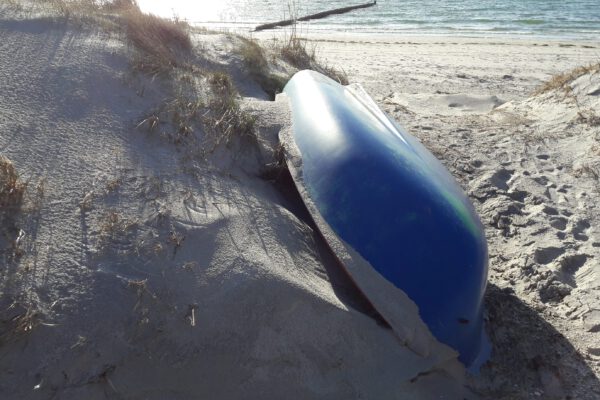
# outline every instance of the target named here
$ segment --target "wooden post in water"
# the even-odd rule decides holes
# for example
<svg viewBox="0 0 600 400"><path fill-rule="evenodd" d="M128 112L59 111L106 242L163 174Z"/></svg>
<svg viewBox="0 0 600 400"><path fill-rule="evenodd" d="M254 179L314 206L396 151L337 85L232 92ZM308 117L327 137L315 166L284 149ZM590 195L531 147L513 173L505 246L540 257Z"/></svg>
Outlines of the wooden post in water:
<svg viewBox="0 0 600 400"><path fill-rule="evenodd" d="M255 27L254 31L258 31L276 28L277 27L288 26L293 24L299 21L305 21L315 19L319 19L327 17L331 15L346 13L355 10L375 6L376 4L376 0L370 3L369 3L352 6L344 7L317 13L295 19L291 19L270 23L259 25Z"/></svg>

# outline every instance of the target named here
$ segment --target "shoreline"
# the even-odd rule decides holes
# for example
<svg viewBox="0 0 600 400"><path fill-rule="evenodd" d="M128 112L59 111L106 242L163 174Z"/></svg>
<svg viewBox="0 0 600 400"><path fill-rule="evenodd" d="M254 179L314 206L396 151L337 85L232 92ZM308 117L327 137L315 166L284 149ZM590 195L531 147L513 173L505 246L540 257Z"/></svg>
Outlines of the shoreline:
<svg viewBox="0 0 600 400"><path fill-rule="evenodd" d="M475 35L461 35L431 34L368 32L354 32L324 31L320 32L308 31L298 28L296 35L302 40L317 42L359 43L412 44L437 44L441 43L462 44L516 45L535 46L557 45L562 47L600 48L600 38L581 38L549 36L499 35L495 36ZM251 30L243 29L214 28L201 25L191 25L195 28L202 29L217 33L234 34L257 39L262 41L267 40L280 40L290 37L290 28L268 30L255 32Z"/></svg>
<svg viewBox="0 0 600 400"><path fill-rule="evenodd" d="M300 34L302 40L317 42L330 42L360 44L422 44L426 45L435 44L449 44L460 45L465 44L498 45L536 46L545 47L549 46L568 47L579 47L591 49L596 49L600 48L600 42L592 40L587 41L552 38L541 38L537 40L531 38L509 37L496 38L484 37L473 37L434 35L414 35L370 34L352 33L346 34L330 33L326 34L316 33ZM283 32L278 37L285 36ZM276 35L271 38L278 38Z"/></svg>
<svg viewBox="0 0 600 400"><path fill-rule="evenodd" d="M326 28L316 29L308 24L298 24L296 31L300 37L320 37L349 38L354 41L358 38L382 41L420 38L459 40L519 41L530 42L558 42L599 44L600 40L600 33L585 35L567 34L563 35L517 32L503 32L491 33L494 31L473 31L469 32L451 31L430 32L426 31L387 31L349 30L353 28L349 26L346 30ZM289 33L289 28L279 28L262 31L254 31L254 25L245 25L233 24L229 26L222 23L214 23L192 22L188 21L192 26L222 33L229 33L240 34L244 36L260 36L265 35L284 36Z"/></svg>

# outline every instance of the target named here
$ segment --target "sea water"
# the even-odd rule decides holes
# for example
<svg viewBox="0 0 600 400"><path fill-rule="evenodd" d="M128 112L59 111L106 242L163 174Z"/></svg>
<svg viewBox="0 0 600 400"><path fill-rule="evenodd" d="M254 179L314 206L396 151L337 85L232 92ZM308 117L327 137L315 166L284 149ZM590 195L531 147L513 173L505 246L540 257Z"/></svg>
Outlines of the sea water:
<svg viewBox="0 0 600 400"><path fill-rule="evenodd" d="M329 32L385 34L479 36L493 37L498 36L550 37L576 39L600 40L600 0L426 0L378 0L376 6L302 24L302 30L316 33ZM331 9L370 2L370 0L169 0L138 0L143 10L166 16L175 15L196 24L209 27L242 30L250 30L257 25L289 18L293 15L301 16Z"/></svg>

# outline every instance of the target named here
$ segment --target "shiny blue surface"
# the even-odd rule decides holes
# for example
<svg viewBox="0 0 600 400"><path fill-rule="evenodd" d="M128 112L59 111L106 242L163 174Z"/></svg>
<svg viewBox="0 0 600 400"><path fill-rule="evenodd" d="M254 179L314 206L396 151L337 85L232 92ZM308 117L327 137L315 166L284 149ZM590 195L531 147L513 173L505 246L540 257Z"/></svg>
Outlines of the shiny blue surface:
<svg viewBox="0 0 600 400"><path fill-rule="evenodd" d="M459 351L461 359L468 367L479 354L482 335L482 300L487 278L487 247L482 226L470 202L452 177L439 161L414 138L405 132L377 108L370 98L353 89L349 89L313 71L303 71L296 74L284 89L290 100L293 119L293 135L301 154L303 183L311 199L324 219L341 238L350 245L382 275L405 292L419 307L421 316L438 339Z"/></svg>

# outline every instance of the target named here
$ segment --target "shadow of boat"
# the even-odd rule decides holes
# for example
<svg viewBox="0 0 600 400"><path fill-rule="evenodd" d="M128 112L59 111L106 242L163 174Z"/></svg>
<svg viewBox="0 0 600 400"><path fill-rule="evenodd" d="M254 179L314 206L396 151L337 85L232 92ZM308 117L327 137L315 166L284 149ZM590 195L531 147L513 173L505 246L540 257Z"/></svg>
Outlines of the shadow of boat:
<svg viewBox="0 0 600 400"><path fill-rule="evenodd" d="M483 367L478 377L471 377L470 388L478 393L482 399L511 399L515 400L536 398L545 399L565 399L590 400L600 398L600 381L582 354L578 352L568 339L542 317L540 313L517 297L510 288L501 288L489 282L485 297L485 302L488 318L486 326L493 347L491 358Z"/></svg>

